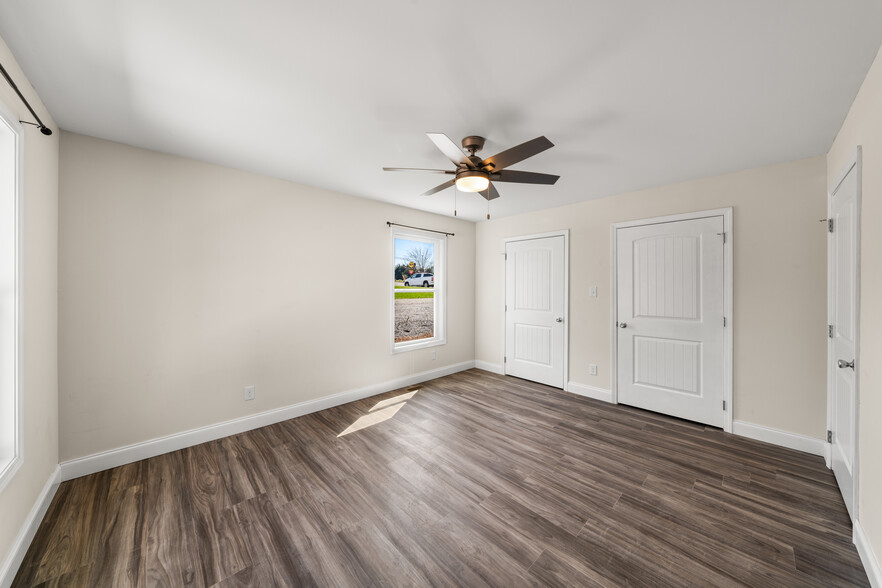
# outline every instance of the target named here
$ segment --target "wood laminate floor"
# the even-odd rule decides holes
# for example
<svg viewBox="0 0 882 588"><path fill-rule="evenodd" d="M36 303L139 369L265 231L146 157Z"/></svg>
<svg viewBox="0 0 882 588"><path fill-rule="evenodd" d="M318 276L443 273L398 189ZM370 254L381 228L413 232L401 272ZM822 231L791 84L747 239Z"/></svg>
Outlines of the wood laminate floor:
<svg viewBox="0 0 882 588"><path fill-rule="evenodd" d="M533 383L474 370L62 483L15 579L15 585L120 586L398 586L652 585L657 586L865 586L869 584L851 540L851 525L833 477L821 458L730 435L714 429L635 409L593 401Z"/></svg>

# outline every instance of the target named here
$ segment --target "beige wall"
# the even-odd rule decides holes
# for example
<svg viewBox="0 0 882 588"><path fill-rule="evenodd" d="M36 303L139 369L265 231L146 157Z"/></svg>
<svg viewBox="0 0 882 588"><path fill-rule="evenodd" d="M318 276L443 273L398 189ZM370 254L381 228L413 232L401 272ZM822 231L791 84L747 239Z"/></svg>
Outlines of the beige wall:
<svg viewBox="0 0 882 588"><path fill-rule="evenodd" d="M734 419L822 439L826 424L825 400L826 236L819 219L825 216L825 164L823 156L620 195L477 224L476 305L476 359L498 365L502 362L502 238L561 229L570 229L569 381L605 389L610 387L610 223L725 207L734 208ZM599 296L591 299L587 292L590 286L598 285ZM588 374L588 363L598 364L598 376Z"/></svg>
<svg viewBox="0 0 882 588"><path fill-rule="evenodd" d="M25 77L4 42L0 39L0 60L39 115L57 133L47 138L31 125L24 125L23 178L23 216L21 228L22 264L22 344L23 444L24 463L0 495L0 565L5 561L11 546L41 491L58 463L57 271L58 156L59 136L56 126ZM4 80L0 79L0 99L9 111L26 121L33 120L25 107Z"/></svg>
<svg viewBox="0 0 882 588"><path fill-rule="evenodd" d="M61 142L60 243L59 273L60 457L62 461L474 359L474 224L65 132ZM390 355L390 277L392 251L387 220L457 233L448 240L448 343L440 347ZM256 385L256 400L243 401L243 386Z"/></svg>
<svg viewBox="0 0 882 588"><path fill-rule="evenodd" d="M828 187L836 178L859 144L862 148L861 282L860 350L859 367L860 378L859 439L859 521L877 557L882 557L882 460L882 429L879 425L882 416L882 301L882 225L882 51L871 68L827 157L827 175Z"/></svg>

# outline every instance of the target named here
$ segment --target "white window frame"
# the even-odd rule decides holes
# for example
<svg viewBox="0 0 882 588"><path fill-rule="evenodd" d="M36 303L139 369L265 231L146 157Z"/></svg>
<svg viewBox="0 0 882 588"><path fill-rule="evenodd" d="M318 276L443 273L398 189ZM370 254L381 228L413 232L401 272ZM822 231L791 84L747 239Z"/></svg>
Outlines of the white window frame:
<svg viewBox="0 0 882 588"><path fill-rule="evenodd" d="M0 126L12 133L14 140L14 157L12 185L12 195L6 191L7 186L0 185L0 209L5 214L11 212L13 230L0 230L0 239L10 239L11 267L7 276L0 277L4 280L8 279L12 282L11 299L0 299L0 312L9 313L13 318L11 327L12 333L0 333L5 339L8 335L12 343L12 357L7 364L12 366L12 374L0 374L0 401L7 401L12 395L11 430L8 422L0 422L0 434L10 436L0 440L0 447L7 445L12 447L11 457L5 459L0 455L0 491L1 493L24 462L23 447L21 365L22 332L21 325L21 218L23 163L22 159L23 141L23 129L17 118L0 101Z"/></svg>
<svg viewBox="0 0 882 588"><path fill-rule="evenodd" d="M447 276L446 260L447 256L447 235L414 229L390 226L390 258L395 264L395 239L400 238L419 241L434 245L434 298L434 337L426 339L395 343L395 283L392 279L389 293L390 307L390 315L389 319L390 329L391 353L394 354L446 344Z"/></svg>

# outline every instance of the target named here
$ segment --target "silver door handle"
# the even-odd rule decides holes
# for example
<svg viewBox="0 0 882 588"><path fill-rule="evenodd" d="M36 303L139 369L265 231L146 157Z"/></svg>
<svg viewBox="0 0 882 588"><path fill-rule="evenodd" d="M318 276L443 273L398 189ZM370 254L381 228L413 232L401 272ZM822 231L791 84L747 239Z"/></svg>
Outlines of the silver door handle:
<svg viewBox="0 0 882 588"><path fill-rule="evenodd" d="M561 317L557 317L554 322L561 323L563 322L563 318Z"/></svg>
<svg viewBox="0 0 882 588"><path fill-rule="evenodd" d="M618 324L620 328L625 328L627 327L627 323L623 322Z"/></svg>
<svg viewBox="0 0 882 588"><path fill-rule="evenodd" d="M839 360L838 361L838 367L841 368L850 368L854 371L854 359L850 362L845 362L847 361L841 359Z"/></svg>

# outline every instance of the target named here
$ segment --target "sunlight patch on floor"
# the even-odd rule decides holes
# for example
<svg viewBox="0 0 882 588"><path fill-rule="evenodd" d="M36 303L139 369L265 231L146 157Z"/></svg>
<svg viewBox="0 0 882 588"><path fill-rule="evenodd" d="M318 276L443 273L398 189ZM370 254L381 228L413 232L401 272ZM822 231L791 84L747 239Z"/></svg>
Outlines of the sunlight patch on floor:
<svg viewBox="0 0 882 588"><path fill-rule="evenodd" d="M360 417L336 437L338 438L383 422L394 417L397 412L403 407L407 400L411 399L419 390L413 390L413 391L380 401L371 408L368 413Z"/></svg>

